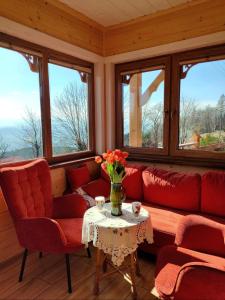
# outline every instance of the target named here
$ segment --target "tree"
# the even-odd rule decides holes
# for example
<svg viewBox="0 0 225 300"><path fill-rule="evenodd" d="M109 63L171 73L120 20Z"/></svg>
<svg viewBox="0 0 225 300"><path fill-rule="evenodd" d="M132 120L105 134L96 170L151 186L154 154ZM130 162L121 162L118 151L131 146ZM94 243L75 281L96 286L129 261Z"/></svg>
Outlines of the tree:
<svg viewBox="0 0 225 300"><path fill-rule="evenodd" d="M8 148L8 144L4 142L4 140L2 136L0 134L0 159L2 159L6 157L6 153Z"/></svg>
<svg viewBox="0 0 225 300"><path fill-rule="evenodd" d="M72 145L76 150L81 151L88 149L88 115L87 108L88 110L87 101L87 90L83 84L79 86L75 83L71 83L67 86L66 86L61 95L56 97L54 103L53 114L54 118L53 123L53 129L55 137L59 140L59 136L62 136L66 144L70 146Z"/></svg>
<svg viewBox="0 0 225 300"><path fill-rule="evenodd" d="M180 104L180 111L179 128L180 137L179 135L180 143L181 145L188 142L189 135L191 135L193 130L196 130L198 126L199 128L197 113L197 106L194 99L187 98L185 97L181 97Z"/></svg>
<svg viewBox="0 0 225 300"><path fill-rule="evenodd" d="M153 105L147 104L143 107L142 114L142 129L144 134L143 135L143 145L146 146L156 147L156 148L160 146L160 143L162 146L163 134L163 107L162 103L160 103Z"/></svg>
<svg viewBox="0 0 225 300"><path fill-rule="evenodd" d="M21 128L21 139L27 148L27 146L32 148L33 157L39 157L41 153L42 142L41 129L41 121L40 119L30 108L26 107L23 119L24 123Z"/></svg>

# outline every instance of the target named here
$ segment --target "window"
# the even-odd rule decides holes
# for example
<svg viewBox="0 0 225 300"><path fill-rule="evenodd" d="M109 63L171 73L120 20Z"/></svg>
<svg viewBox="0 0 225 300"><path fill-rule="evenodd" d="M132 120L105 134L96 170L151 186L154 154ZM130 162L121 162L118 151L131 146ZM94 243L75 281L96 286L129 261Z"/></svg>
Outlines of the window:
<svg viewBox="0 0 225 300"><path fill-rule="evenodd" d="M186 149L222 152L225 152L225 59L221 59L217 60L204 62L196 62L192 64L181 64L180 97L179 122L179 149Z"/></svg>
<svg viewBox="0 0 225 300"><path fill-rule="evenodd" d="M1 80L0 101L0 163L29 159L38 157L43 155L42 144L42 135L41 120L40 101L39 78L39 62L41 58L37 56L23 52L20 53L16 51L0 48L0 76Z"/></svg>
<svg viewBox="0 0 225 300"><path fill-rule="evenodd" d="M143 66L141 63L135 65L136 69L124 71L124 65L120 65L121 70L117 69L117 75L118 79L121 83L120 85L122 105L121 116L122 121L121 125L117 122L119 129L122 134L119 147L124 147L130 152L145 151L149 153L154 153L158 152L163 154L167 153L168 123L168 118L167 114L168 110L168 100L167 96L169 93L168 89L165 85L165 80L169 80L168 67L167 69L168 61L163 59L159 61L157 60ZM120 112L119 105L116 109Z"/></svg>
<svg viewBox="0 0 225 300"><path fill-rule="evenodd" d="M130 152L130 157L137 159L149 159L157 161L194 163L198 162L203 165L213 165L224 166L225 150L225 45L196 50L140 61L116 65L116 80L117 86L116 97L117 119L116 137L117 146L124 148Z"/></svg>
<svg viewBox="0 0 225 300"><path fill-rule="evenodd" d="M65 153L71 153L89 150L88 109L88 73L83 72L54 63L49 63L48 67L49 69L50 94L51 106L52 136L53 156Z"/></svg>
<svg viewBox="0 0 225 300"><path fill-rule="evenodd" d="M1 33L0 36L0 76L1 80L0 99L0 163L6 163L32 159L42 156L46 158L49 162L57 162L86 157L94 155L94 129L93 88L92 84L93 80L93 66L92 64L58 52L11 37Z"/></svg>

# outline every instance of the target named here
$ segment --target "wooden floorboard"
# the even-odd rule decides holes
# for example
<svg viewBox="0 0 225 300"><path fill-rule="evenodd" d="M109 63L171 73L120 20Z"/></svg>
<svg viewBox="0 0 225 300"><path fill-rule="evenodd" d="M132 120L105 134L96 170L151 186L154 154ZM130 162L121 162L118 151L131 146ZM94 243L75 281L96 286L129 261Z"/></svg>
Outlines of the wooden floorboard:
<svg viewBox="0 0 225 300"><path fill-rule="evenodd" d="M97 297L93 295L93 290L95 271L95 263L94 248L92 248L92 259L88 258L85 250L81 250L78 254L71 255L71 270L73 293L68 295L67 290L67 285L64 255L50 255L44 254L43 258L39 259L37 253L33 253L28 256L27 263L25 270L23 282L18 283L18 277L21 260L18 259L2 267L0 271L0 300L15 300L19 299L28 300L69 300L73 299L78 300L113 300L117 299L126 300L132 300L132 296L130 290L130 286L120 274L116 273L101 280L100 285L100 293ZM154 277L155 263L151 257L140 255L139 261L141 272L141 276L137 278L137 285L138 299L143 300L154 300L158 298L151 293L154 286ZM108 268L110 272L110 265Z"/></svg>

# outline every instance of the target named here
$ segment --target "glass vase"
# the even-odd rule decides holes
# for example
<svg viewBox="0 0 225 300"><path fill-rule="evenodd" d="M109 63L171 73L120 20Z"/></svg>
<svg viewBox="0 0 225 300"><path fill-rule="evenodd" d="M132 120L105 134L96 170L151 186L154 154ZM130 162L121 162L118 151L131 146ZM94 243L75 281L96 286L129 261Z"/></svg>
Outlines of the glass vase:
<svg viewBox="0 0 225 300"><path fill-rule="evenodd" d="M111 214L114 216L118 216L122 215L122 208L123 196L122 183L112 183L111 181L110 203L111 201Z"/></svg>

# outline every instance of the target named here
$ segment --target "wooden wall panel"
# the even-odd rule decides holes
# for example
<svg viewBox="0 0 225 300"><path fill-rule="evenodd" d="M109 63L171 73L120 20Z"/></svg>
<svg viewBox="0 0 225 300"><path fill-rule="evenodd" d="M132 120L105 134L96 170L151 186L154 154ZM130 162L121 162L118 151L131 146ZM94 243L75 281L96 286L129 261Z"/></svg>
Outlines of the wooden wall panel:
<svg viewBox="0 0 225 300"><path fill-rule="evenodd" d="M206 1L193 1L187 4L159 13L154 14L150 16L139 18L135 21L128 22L125 24L116 25L108 28L105 34L104 47L104 55L108 56L151 47L192 38L225 30L225 0L208 0Z"/></svg>
<svg viewBox="0 0 225 300"><path fill-rule="evenodd" d="M101 55L103 47L103 32L98 24L86 17L74 11L65 5L55 0L14 0L6 1L2 0L0 6L0 15L9 19L27 26L60 39L69 43L91 51Z"/></svg>

